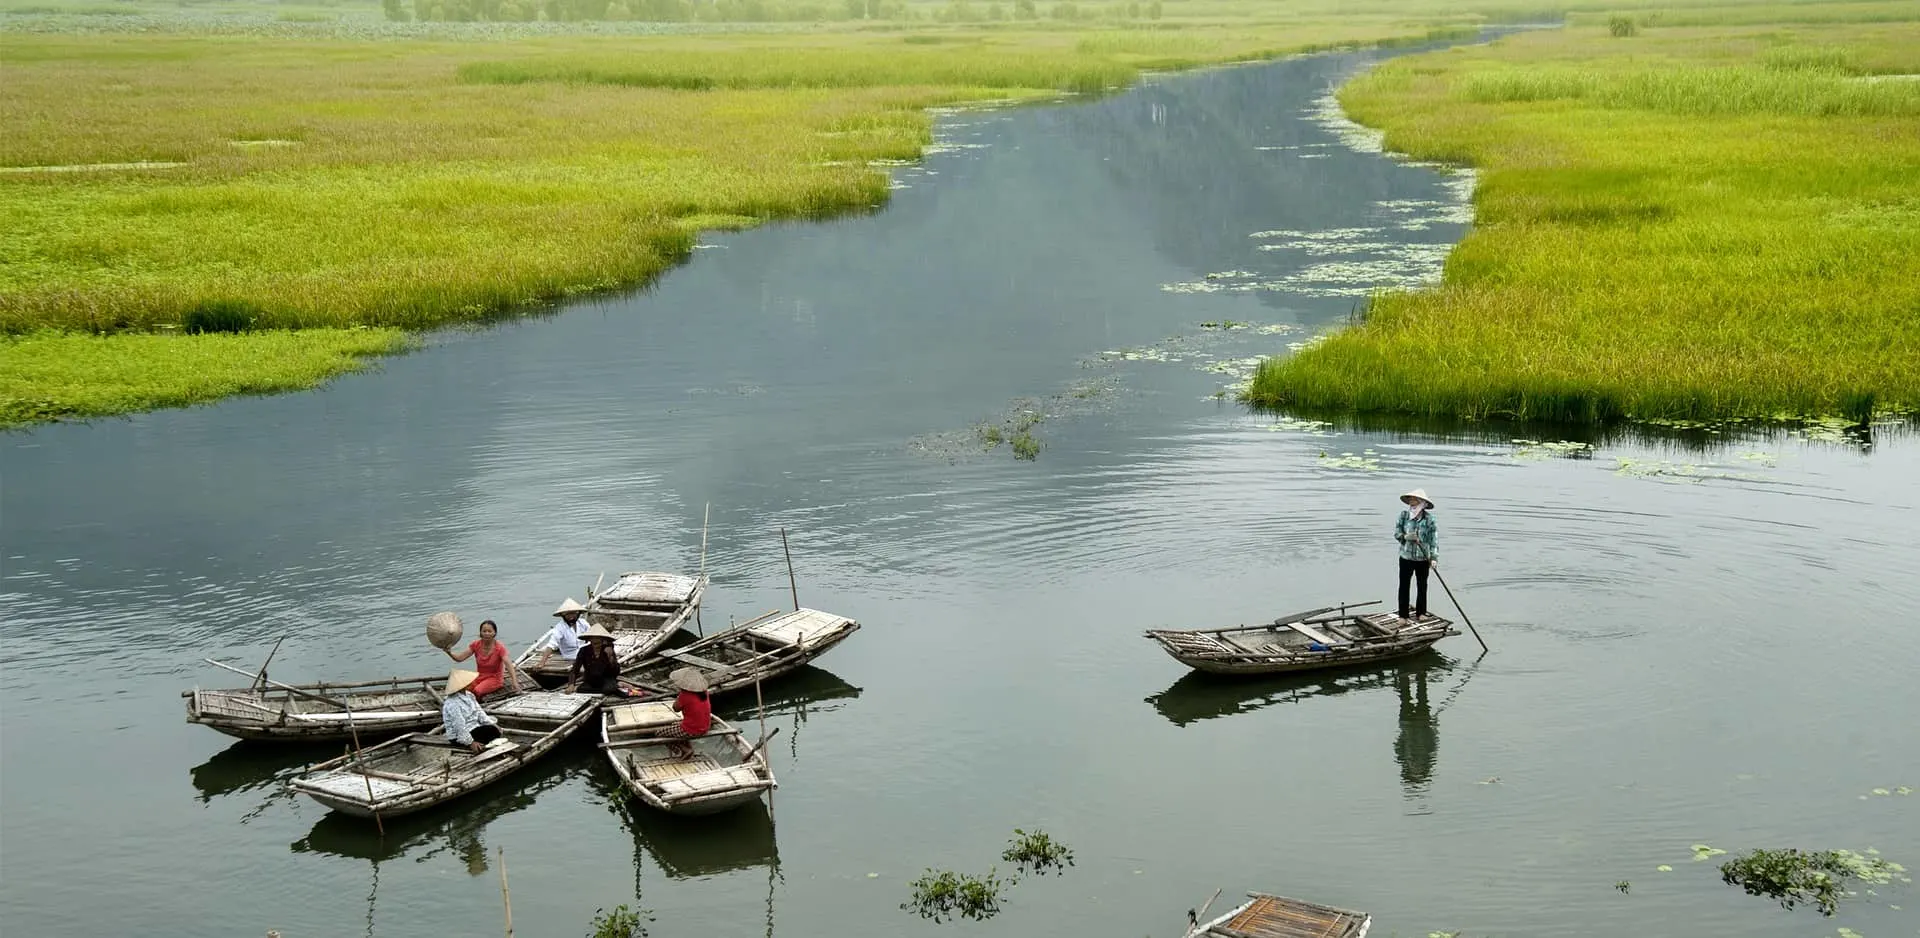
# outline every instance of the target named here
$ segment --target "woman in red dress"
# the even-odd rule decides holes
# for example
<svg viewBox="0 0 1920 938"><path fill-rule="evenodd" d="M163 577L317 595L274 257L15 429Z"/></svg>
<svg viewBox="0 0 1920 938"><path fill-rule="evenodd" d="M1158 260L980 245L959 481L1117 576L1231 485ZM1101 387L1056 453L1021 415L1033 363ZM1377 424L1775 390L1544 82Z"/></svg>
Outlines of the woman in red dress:
<svg viewBox="0 0 1920 938"><path fill-rule="evenodd" d="M485 620L479 626L479 638L461 652L443 649L453 661L458 662L474 659L479 676L468 689L478 699L511 683L512 691L517 694L521 690L517 671L508 666L506 649L497 639L497 625L491 620Z"/></svg>

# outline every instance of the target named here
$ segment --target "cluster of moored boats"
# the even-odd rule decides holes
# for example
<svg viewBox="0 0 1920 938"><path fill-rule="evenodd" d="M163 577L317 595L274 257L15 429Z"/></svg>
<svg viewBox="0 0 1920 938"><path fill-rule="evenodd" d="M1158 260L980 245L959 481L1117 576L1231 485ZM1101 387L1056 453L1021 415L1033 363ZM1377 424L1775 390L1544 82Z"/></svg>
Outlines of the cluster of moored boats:
<svg viewBox="0 0 1920 938"><path fill-rule="evenodd" d="M751 803L778 786L763 750L772 733L750 742L741 728L715 716L707 733L691 740L670 732L682 719L670 703L688 668L697 671L711 698L737 694L796 670L839 644L860 627L851 618L804 608L775 612L671 648L670 643L696 617L707 586L705 577L658 572L626 573L582 608L590 623L611 633L623 697L565 691L569 662L546 657L538 641L512 663L535 689L502 688L489 694L484 709L497 722L504 742L476 750L450 741L440 720L446 677L395 678L348 683L284 684L267 678L264 665L247 688L186 691L188 720L248 740L349 743L351 750L290 780L289 787L340 813L377 819L429 809L491 784L536 759L591 723L598 723L601 749L624 787L647 806L672 814L710 814ZM1198 671L1223 675L1267 675L1374 663L1421 653L1456 631L1448 618L1362 611L1376 602L1310 609L1258 624L1198 630L1150 630L1145 634L1176 660ZM1249 893L1247 900L1219 917L1189 911L1187 938L1364 938L1371 924L1368 915L1264 893Z"/></svg>
<svg viewBox="0 0 1920 938"><path fill-rule="evenodd" d="M540 642L527 649L513 664L524 677L519 691L504 687L487 695L483 708L498 724L502 741L476 751L450 741L442 724L443 675L340 683L287 684L268 679L264 665L247 688L184 691L189 720L238 738L261 741L346 743L348 753L307 769L288 785L338 813L380 819L424 811L494 783L543 755L590 724L599 724L603 752L626 788L648 806L675 814L706 814L748 804L777 786L763 751L768 736L750 743L741 729L715 716L707 734L689 740L661 735L681 722L670 704L676 692L671 673L697 670L711 699L736 694L795 671L839 644L860 627L850 618L809 608L773 612L673 648L668 645L696 615L707 586L705 577L659 572L624 573L610 588L592 593L583 613L589 622L612 633L623 697L564 690L569 662L542 659Z"/></svg>

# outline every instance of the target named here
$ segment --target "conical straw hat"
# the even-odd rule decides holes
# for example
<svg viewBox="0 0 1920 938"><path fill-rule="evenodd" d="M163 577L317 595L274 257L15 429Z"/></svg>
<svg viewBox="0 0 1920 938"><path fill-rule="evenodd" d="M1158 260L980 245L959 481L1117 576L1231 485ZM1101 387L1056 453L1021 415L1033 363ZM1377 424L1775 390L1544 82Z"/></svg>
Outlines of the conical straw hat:
<svg viewBox="0 0 1920 938"><path fill-rule="evenodd" d="M579 613L585 611L585 607L582 606L569 596L551 615L558 617L570 612Z"/></svg>
<svg viewBox="0 0 1920 938"><path fill-rule="evenodd" d="M1434 502L1430 499L1422 488L1416 488L1400 497L1404 503L1408 499L1416 498L1425 503L1428 509L1435 507Z"/></svg>
<svg viewBox="0 0 1920 938"><path fill-rule="evenodd" d="M698 668L684 667L670 673L669 678L679 690L702 693L709 691L709 684L705 675Z"/></svg>
<svg viewBox="0 0 1920 938"><path fill-rule="evenodd" d="M458 615L450 611L443 611L430 616L427 622L426 633L431 644L442 649L450 648L459 640L463 631L462 623Z"/></svg>
<svg viewBox="0 0 1920 938"><path fill-rule="evenodd" d="M463 669L455 669L450 672L447 682L445 694L449 697L465 689L478 678L477 672Z"/></svg>
<svg viewBox="0 0 1920 938"><path fill-rule="evenodd" d="M581 634L583 638L599 638L611 640L614 638L613 634L602 626L593 624Z"/></svg>

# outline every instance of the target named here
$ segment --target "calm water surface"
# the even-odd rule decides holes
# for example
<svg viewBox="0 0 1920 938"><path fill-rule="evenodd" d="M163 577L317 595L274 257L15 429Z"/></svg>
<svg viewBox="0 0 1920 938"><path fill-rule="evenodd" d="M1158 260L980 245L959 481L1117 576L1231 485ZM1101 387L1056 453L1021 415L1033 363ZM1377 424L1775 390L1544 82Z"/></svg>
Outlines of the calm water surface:
<svg viewBox="0 0 1920 938"><path fill-rule="evenodd" d="M1911 611L1920 606L1920 446L1888 431L1873 445L1795 437L1606 442L1569 452L1480 437L1327 428L1251 415L1213 396L1244 376L1246 363L1339 324L1366 289L1427 278L1463 228L1465 179L1390 161L1314 114L1325 91L1371 57L1333 56L1158 80L1121 96L1077 105L949 116L942 150L900 176L894 204L878 215L722 236L649 292L575 305L550 318L446 338L323 390L0 438L6 654L0 712L0 895L7 935L318 936L498 933L503 847L520 935L581 935L594 909L626 902L653 910L656 936L1172 935L1214 888L1274 890L1375 912L1381 935L1448 929L1507 936L1915 934L1920 897L1899 886L1828 921L1741 895L1690 858L1689 844L1866 848L1920 861L1920 798L1870 792L1920 784L1920 695ZM281 681L437 672L446 661L422 642L421 618L442 607L497 620L517 647L604 570L697 567L706 504L711 503L709 629L787 602L777 529L790 530L802 601L866 624L815 671L768 690L779 790L772 809L686 824L628 807L585 741L455 807L394 825L385 838L282 793L286 776L333 751L254 749L183 722L180 689L230 684L202 655L255 663L278 637ZM1418 484L1438 499L1445 575L1495 651L1482 659L1470 636L1406 665L1324 677L1225 685L1192 679L1139 635L1144 627L1221 625L1391 592L1394 497ZM1074 870L1018 887L998 920L936 927L897 908L923 867L985 870L1013 828L1039 825L1076 849ZM980 446L976 425L1015 425L1038 412L1036 461Z"/></svg>

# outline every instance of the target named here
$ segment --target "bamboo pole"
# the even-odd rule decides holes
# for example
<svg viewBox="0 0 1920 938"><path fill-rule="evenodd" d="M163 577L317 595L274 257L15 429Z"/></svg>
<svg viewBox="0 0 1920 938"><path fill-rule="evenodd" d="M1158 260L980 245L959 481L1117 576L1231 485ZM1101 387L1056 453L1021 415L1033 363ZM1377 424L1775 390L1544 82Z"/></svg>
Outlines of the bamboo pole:
<svg viewBox="0 0 1920 938"><path fill-rule="evenodd" d="M1438 579L1450 600L1465 622L1485 653L1490 650L1473 625L1464 610L1460 606L1440 572L1437 566L1430 566L1434 576Z"/></svg>
<svg viewBox="0 0 1920 938"><path fill-rule="evenodd" d="M710 518L710 501L703 510L703 525L699 567L699 575L700 587L704 587L706 581L705 566L707 551L709 522ZM695 605L695 611L697 631L700 637L704 638L704 631L700 605ZM703 606L704 594L701 601Z"/></svg>
<svg viewBox="0 0 1920 938"><path fill-rule="evenodd" d="M783 525L780 530L785 558L788 570L794 610L798 611L800 607L797 598L797 582L795 578L786 532Z"/></svg>
<svg viewBox="0 0 1920 938"><path fill-rule="evenodd" d="M376 827L381 837L384 838L384 825L377 807L377 801L371 784L372 778L366 774L363 762L363 756L351 707L343 704L354 748L354 764L359 767L367 790L370 810L376 822Z"/></svg>
<svg viewBox="0 0 1920 938"><path fill-rule="evenodd" d="M252 687L254 693L258 694L263 689L268 667L287 636L282 636L275 644L261 666Z"/></svg>
<svg viewBox="0 0 1920 938"><path fill-rule="evenodd" d="M1213 902L1217 899L1222 890L1217 888L1214 893L1200 909L1197 913L1190 911L1189 927L1185 934L1186 938L1190 938L1198 929L1201 921Z"/></svg>
<svg viewBox="0 0 1920 938"><path fill-rule="evenodd" d="M501 876L501 885L505 915L505 938L513 938L514 932L512 922L510 896L507 874L507 870L504 858L504 848L500 846L497 850L497 859Z"/></svg>

